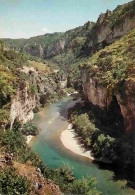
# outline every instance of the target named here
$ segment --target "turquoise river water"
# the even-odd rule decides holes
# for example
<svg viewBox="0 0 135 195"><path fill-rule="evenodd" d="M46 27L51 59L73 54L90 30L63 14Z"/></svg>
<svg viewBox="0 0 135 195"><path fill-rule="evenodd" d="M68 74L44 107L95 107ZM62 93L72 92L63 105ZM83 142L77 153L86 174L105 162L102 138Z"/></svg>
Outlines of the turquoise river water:
<svg viewBox="0 0 135 195"><path fill-rule="evenodd" d="M70 165L73 169L74 175L78 178L80 178L85 177L90 175L97 178L97 189L103 193L103 195L130 195L135 194L135 193L132 189L126 188L125 187L126 181L124 180L114 180L114 172L107 169L108 168L104 168L98 167L100 166L95 163L94 163L89 159L75 154L71 152L62 145L60 138L61 132L66 129L67 129L68 125L69 124L67 114L68 116L68 109L74 105L77 102L73 101L72 97L66 97L54 104L45 108L35 117L34 121L41 130L40 134L35 138L31 144L32 149L37 153L38 153L41 158L45 164L49 167L53 168L57 168L61 166L65 163ZM103 166L106 167L108 166Z"/></svg>

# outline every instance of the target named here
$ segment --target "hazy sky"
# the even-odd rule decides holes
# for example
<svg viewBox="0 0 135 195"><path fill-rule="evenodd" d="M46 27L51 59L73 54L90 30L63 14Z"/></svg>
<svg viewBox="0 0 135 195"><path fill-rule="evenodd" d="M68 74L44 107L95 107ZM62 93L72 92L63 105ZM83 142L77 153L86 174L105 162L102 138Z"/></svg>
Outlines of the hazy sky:
<svg viewBox="0 0 135 195"><path fill-rule="evenodd" d="M56 32L65 31L84 24L88 21L96 21L100 13L104 12L108 9L113 10L117 5L129 2L131 0L0 0L0 37L9 38L25 38L42 34Z"/></svg>

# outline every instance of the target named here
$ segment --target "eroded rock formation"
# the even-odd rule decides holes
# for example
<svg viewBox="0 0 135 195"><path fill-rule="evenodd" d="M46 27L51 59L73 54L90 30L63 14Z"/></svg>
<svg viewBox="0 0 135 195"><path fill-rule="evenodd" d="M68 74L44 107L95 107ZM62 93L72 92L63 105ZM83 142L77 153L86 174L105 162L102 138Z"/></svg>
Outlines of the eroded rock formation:
<svg viewBox="0 0 135 195"><path fill-rule="evenodd" d="M131 17L130 15L126 16L120 24L113 28L112 29L110 23L109 18L111 13L112 12L108 11L105 14L101 14L97 22L97 23L99 26L97 33L97 41L99 44L105 42L106 44L110 44L116 41L117 40L118 40L122 37L127 33L131 31L131 30L135 28L135 16Z"/></svg>
<svg viewBox="0 0 135 195"><path fill-rule="evenodd" d="M57 73L47 74L36 71L33 67L22 67L24 68L20 70L28 76L29 80L27 81L20 82L18 90L16 95L12 102L10 112L10 114L11 128L16 118L19 121L23 124L33 119L34 115L33 111L36 106L39 105L44 105L50 97L50 99L52 98L54 94L62 93L65 86L64 84L64 87L62 82L62 85L57 75Z"/></svg>
<svg viewBox="0 0 135 195"><path fill-rule="evenodd" d="M135 44L134 40L135 34L135 30L133 30L119 40L105 48L99 51L81 65L80 64L81 71L81 75L83 86L84 91L86 99L94 105L98 106L102 109L108 109L109 105L112 101L112 97L115 96L119 105L121 110L121 114L123 115L125 122L126 130L128 131L135 130L135 124L134 126L135 120L135 66L134 62L135 56L134 52Z"/></svg>
<svg viewBox="0 0 135 195"><path fill-rule="evenodd" d="M118 92L110 93L110 92L107 87L103 86L100 84L99 84L97 79L93 79L89 74L87 69L83 69L85 70L81 71L81 75L83 86L85 97L89 102L96 106L98 106L102 109L107 110L112 100L114 94L120 107L121 113L123 115L127 132L130 131L135 130L134 128L135 118L135 82L134 80L130 80L126 82L126 93L125 97L123 94L123 96L119 93Z"/></svg>

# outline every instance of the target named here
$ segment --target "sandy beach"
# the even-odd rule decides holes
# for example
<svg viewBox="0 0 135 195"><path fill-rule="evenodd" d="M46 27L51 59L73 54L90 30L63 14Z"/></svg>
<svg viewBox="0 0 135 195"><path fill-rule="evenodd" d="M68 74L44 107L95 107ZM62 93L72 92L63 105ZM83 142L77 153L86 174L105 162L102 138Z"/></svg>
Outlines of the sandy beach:
<svg viewBox="0 0 135 195"><path fill-rule="evenodd" d="M29 144L34 136L30 135L28 137L27 135L26 143Z"/></svg>
<svg viewBox="0 0 135 195"><path fill-rule="evenodd" d="M79 141L76 137L74 130L72 127L72 124L70 124L68 125L68 129L66 129L66 130L62 132L61 137L60 136L61 141L66 148L73 152L77 154L88 158L92 160L94 160L94 158L91 154L91 153L90 149L89 151L84 148L84 147Z"/></svg>

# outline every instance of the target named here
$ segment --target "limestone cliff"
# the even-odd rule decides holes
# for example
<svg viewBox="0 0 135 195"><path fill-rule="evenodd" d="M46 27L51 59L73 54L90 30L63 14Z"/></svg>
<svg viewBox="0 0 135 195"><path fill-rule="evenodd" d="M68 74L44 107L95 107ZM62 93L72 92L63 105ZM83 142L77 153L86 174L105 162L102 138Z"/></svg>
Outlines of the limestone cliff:
<svg viewBox="0 0 135 195"><path fill-rule="evenodd" d="M124 118L127 131L134 130L135 126L134 127L135 119L135 68L134 57L135 38L134 40L135 34L135 30L134 30L119 41L107 47L103 50L101 50L91 57L91 58L81 65L81 75L83 86L84 91L86 99L94 105L98 106L102 109L108 109L110 103L111 103L113 96L115 96L120 107L122 114Z"/></svg>
<svg viewBox="0 0 135 195"><path fill-rule="evenodd" d="M29 94L28 89L27 85L26 87L25 85L24 88L20 89L20 88L18 89L17 94L11 105L10 113L11 129L15 120L16 119L18 119L21 123L22 121L22 124L26 123L28 121L32 120L34 116L33 109L35 108L36 104L36 100L35 95L31 94Z"/></svg>
<svg viewBox="0 0 135 195"><path fill-rule="evenodd" d="M116 92L112 93L112 95L110 96L108 96L108 88L103 86L99 84L97 80L93 79L88 73L87 75L87 70L83 70L81 75L82 77L83 86L85 97L86 99L94 105L98 106L102 109L106 109L107 110L112 100L113 95L115 95L116 98L121 110L121 112L124 118L125 121L126 131L135 130L134 121L135 123L135 100L134 96L135 88L135 82L131 81L127 83L127 95L126 97L122 97L120 93ZM125 98L127 98L126 100L126 104L125 102Z"/></svg>
<svg viewBox="0 0 135 195"><path fill-rule="evenodd" d="M91 56L96 52L99 50L104 48L104 47L109 45L113 43L121 38L127 33L134 29L135 27L135 2L134 0L126 4L119 6L113 11L111 11L107 10L107 12L100 15L96 23L90 31L87 36L87 38L82 48L82 55L87 56Z"/></svg>
<svg viewBox="0 0 135 195"><path fill-rule="evenodd" d="M63 40L61 39L57 41L53 44L48 46L48 47L44 52L44 58L49 58L58 54L64 50L66 44L66 40L64 38Z"/></svg>
<svg viewBox="0 0 135 195"><path fill-rule="evenodd" d="M109 11L107 11L106 14L101 14L97 22L97 23L99 26L98 30L97 31L97 40L98 44L103 43L110 44L118 40L133 29L135 28L135 16L131 17L132 16L128 15L125 17L123 19L117 26L111 27L110 20L109 20L111 16L112 13Z"/></svg>
<svg viewBox="0 0 135 195"><path fill-rule="evenodd" d="M47 74L37 71L32 67L24 67L19 71L24 74L28 78L25 80L19 81L19 87L18 87L16 96L13 98L10 111L10 116L11 128L16 118L19 121L23 124L33 119L34 115L33 109L34 110L35 109L37 105L41 105L41 106L45 104L51 99L54 101L54 96L56 96L55 98L59 98L57 96L63 94L63 88L64 88L63 84L60 84L61 82L58 77L56 73Z"/></svg>

